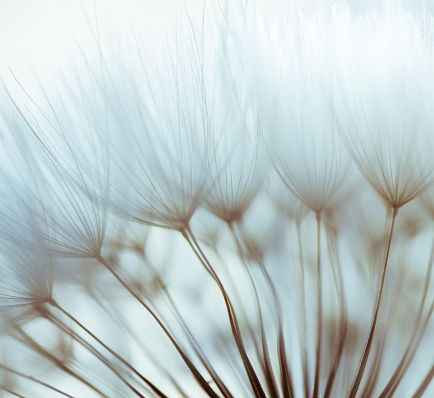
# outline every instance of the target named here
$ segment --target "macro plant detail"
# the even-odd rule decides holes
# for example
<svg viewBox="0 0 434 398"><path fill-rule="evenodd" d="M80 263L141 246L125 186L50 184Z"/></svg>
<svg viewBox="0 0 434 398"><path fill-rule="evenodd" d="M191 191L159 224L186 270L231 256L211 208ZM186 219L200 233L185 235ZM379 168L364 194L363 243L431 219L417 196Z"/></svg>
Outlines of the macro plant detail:
<svg viewBox="0 0 434 398"><path fill-rule="evenodd" d="M178 7L173 23L163 33L146 29L137 10L116 24L101 11L82 9L86 41L73 28L57 63L23 72L5 59L1 71L0 130L2 141L0 216L0 397L198 397L229 398L430 397L434 392L433 312L434 212L434 117L431 109L434 97L432 11L424 1L415 8L394 5L362 9L352 3L317 2L313 5L294 4L271 15L261 4L242 2Z"/></svg>

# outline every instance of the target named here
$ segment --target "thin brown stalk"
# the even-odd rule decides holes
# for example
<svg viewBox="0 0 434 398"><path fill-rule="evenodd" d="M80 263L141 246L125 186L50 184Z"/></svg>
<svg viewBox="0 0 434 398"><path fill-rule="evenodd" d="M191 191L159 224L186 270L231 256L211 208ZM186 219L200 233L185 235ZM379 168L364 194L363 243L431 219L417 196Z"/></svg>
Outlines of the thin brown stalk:
<svg viewBox="0 0 434 398"><path fill-rule="evenodd" d="M82 338L71 329L64 324L59 318L51 314L46 316L48 320L49 320L62 331L65 333L81 345L91 353L105 365L132 391L141 398L145 398L143 394L142 394L118 371L115 366L94 347L84 339Z"/></svg>
<svg viewBox="0 0 434 398"><path fill-rule="evenodd" d="M64 396L70 398L74 398L74 397L50 385L32 376L27 375L22 373L2 364L0 364L0 368L1 368L7 371L18 376L36 383L41 385Z"/></svg>
<svg viewBox="0 0 434 398"><path fill-rule="evenodd" d="M382 360L384 356L384 351L386 344L386 338L387 334L384 330L380 341L379 346L375 353L373 363L367 378L368 381L365 386L361 393L361 397L372 397L379 378L381 368Z"/></svg>
<svg viewBox="0 0 434 398"><path fill-rule="evenodd" d="M139 372L128 362L118 354L109 347L87 328L67 311L62 307L55 301L53 300L50 304L57 309L71 320L84 331L95 340L111 354L142 380L145 384L149 386L154 393L161 398L167 398L167 396L162 392L149 380L145 377Z"/></svg>
<svg viewBox="0 0 434 398"><path fill-rule="evenodd" d="M258 258L257 262L262 272L263 276L271 291L273 298L277 316L278 328L278 353L281 376L281 384L284 398L290 398L294 396L292 377L292 373L288 362L286 354L285 341L283 332L282 307L275 287L262 259Z"/></svg>
<svg viewBox="0 0 434 398"><path fill-rule="evenodd" d="M292 374L286 354L286 348L284 334L282 311L282 307L273 282L262 260L258 258L257 262L263 274L264 278L270 289L272 294L277 314L278 328L278 355L281 374L281 385L284 398L292 398L294 395L293 383L292 378Z"/></svg>
<svg viewBox="0 0 434 398"><path fill-rule="evenodd" d="M412 398L421 398L431 381L434 377L434 365L433 365L427 374L425 378L416 392L413 396Z"/></svg>
<svg viewBox="0 0 434 398"><path fill-rule="evenodd" d="M284 398L292 398L294 394L292 378L292 373L290 369L289 363L287 359L286 352L285 341L283 331L282 310L275 286L262 260L258 259L257 258L257 262L263 274L264 278L266 282L269 286L271 290L277 314L278 326L278 355L281 374L281 385L283 392Z"/></svg>
<svg viewBox="0 0 434 398"><path fill-rule="evenodd" d="M264 368L263 360L262 359L261 344L258 340L258 334L251 323L249 319L246 319L245 324L247 331L252 342L255 353L258 360L261 364L262 368ZM227 280L230 286L232 295L232 302L234 302L233 298L235 298L239 306L241 313L245 312L245 307L240 297L240 293L236 283L237 281L230 277ZM228 272L227 268L222 270Z"/></svg>
<svg viewBox="0 0 434 398"><path fill-rule="evenodd" d="M395 384L399 383L399 381L403 379L400 375L405 367L408 358L410 354L411 350L415 343L416 338L418 333L423 311L429 287L431 278L434 260L434 241L432 247L430 258L429 260L427 274L425 278L425 284L424 289L421 300L412 335L405 351L402 357L400 362L385 388L380 395L379 398L386 398L391 390Z"/></svg>
<svg viewBox="0 0 434 398"><path fill-rule="evenodd" d="M167 288L162 282L157 273L143 253L139 253L143 261L146 265L148 269L155 277L163 295L167 300L172 313L173 313L184 332L194 352L211 377L213 381L225 398L233 398L233 397L229 390L218 375L214 368L206 357L196 338L195 338L172 297ZM164 366L159 365L161 371L171 380L175 387L182 396L186 396L186 395L167 370ZM139 344L142 345L142 343L139 339ZM161 316L160 319L164 320Z"/></svg>
<svg viewBox="0 0 434 398"><path fill-rule="evenodd" d="M188 228L183 234L183 235L198 258L207 271L208 271L216 282L222 294L224 299L233 336L249 379L253 391L256 398L266 398L266 397L261 384L246 352L240 331L238 321L231 302L227 293L223 285L208 259L202 250L190 228Z"/></svg>
<svg viewBox="0 0 434 398"><path fill-rule="evenodd" d="M75 378L88 387L94 391L99 395L104 398L110 398L90 382L66 365L60 360L52 354L45 349L26 333L22 328L17 325L13 328L17 331L21 338L21 341L27 345L36 352L38 353L55 365L58 368L69 375Z"/></svg>
<svg viewBox="0 0 434 398"><path fill-rule="evenodd" d="M392 397L397 388L402 380L411 364L422 340L422 338L425 332L432 314L434 311L434 299L433 301L421 329L417 339L415 342L411 352L407 361L404 368L401 373L398 377L395 383L388 396L388 397Z"/></svg>
<svg viewBox="0 0 434 398"><path fill-rule="evenodd" d="M262 354L260 358L261 363L266 380L269 394L273 398L278 398L278 391L272 367L268 348L263 317L258 291L251 272L247 263L241 247L241 243L234 229L233 223L229 222L228 226L230 230L237 247L237 252L252 287L254 294L260 328L260 335L262 346Z"/></svg>
<svg viewBox="0 0 434 398"><path fill-rule="evenodd" d="M281 371L281 381L283 393L284 398L291 398L294 396L293 389L291 374L288 363L283 335L283 331L281 327L279 327L279 341L278 345L279 355L279 360Z"/></svg>
<svg viewBox="0 0 434 398"><path fill-rule="evenodd" d="M143 301L128 285L109 264L102 256L98 256L96 260L103 265L128 292L139 302L154 319L165 334L169 339L172 344L180 355L184 362L203 390L212 398L219 398L217 394L213 390L205 379L194 365L187 355L166 327L155 313L150 307L150 306Z"/></svg>
<svg viewBox="0 0 434 398"><path fill-rule="evenodd" d="M185 231L183 235L198 258L201 263L217 284L224 298L232 333L244 366L246 370L249 381L255 395L256 396L261 393L264 394L256 375L245 350L243 341L240 332L239 325L233 306L225 289L219 278L198 244L194 236L191 233L191 238ZM259 388L258 390L258 382L260 389Z"/></svg>
<svg viewBox="0 0 434 398"><path fill-rule="evenodd" d="M304 392L305 398L309 398L310 384L309 386L308 362L306 340L307 321L306 304L306 299L305 274L303 252L302 246L301 229L301 223L297 220L296 224L298 247L299 259L301 271L302 285L302 308L303 328L301 345L302 347L302 358L303 380Z"/></svg>
<svg viewBox="0 0 434 398"><path fill-rule="evenodd" d="M199 344L191 332L175 303L171 296L166 289L164 292L167 299L172 310L178 321L182 327L195 353L198 357L202 364L210 375L213 381L217 386L225 398L233 398L233 397L229 390L222 380L218 375L214 368L206 357L201 348Z"/></svg>
<svg viewBox="0 0 434 398"><path fill-rule="evenodd" d="M26 397L20 394L15 391L14 391L7 387L2 385L0 385L0 389L6 392L7 392L12 395L19 398L26 398Z"/></svg>
<svg viewBox="0 0 434 398"><path fill-rule="evenodd" d="M338 341L333 363L326 386L324 394L324 398L329 398L332 392L335 379L342 357L347 336L348 327L347 326L347 313L345 292L343 286L343 281L341 265L340 264L338 251L335 238L332 232L328 231L327 234L327 242L328 244L331 263L336 262L336 271L333 267L333 271L336 286L339 292L340 315L339 320L339 334L336 341Z"/></svg>
<svg viewBox="0 0 434 398"><path fill-rule="evenodd" d="M395 223L396 218L398 213L398 208L392 208L392 219L390 231L384 261L383 268L380 285L378 290L375 304L375 308L373 316L369 334L355 378L352 385L351 389L349 393L349 398L355 398L362 379L371 348L374 336L381 301L385 278L388 261L393 234Z"/></svg>
<svg viewBox="0 0 434 398"><path fill-rule="evenodd" d="M89 292L91 296L95 301L105 312L112 320L122 327L125 332L129 334L129 335L139 347L142 351L152 362L154 367L158 368L159 371L171 382L173 386L183 398L188 398L185 393L165 366L162 365L160 361L155 358L143 343L143 342L131 328L127 320L114 306L109 308L92 292Z"/></svg>
<svg viewBox="0 0 434 398"><path fill-rule="evenodd" d="M315 372L314 383L314 387L312 395L313 398L319 398L319 382L320 370L321 354L322 332L322 292L321 269L321 252L320 248L321 222L321 213L317 211L316 215L317 225L317 338L316 359Z"/></svg>

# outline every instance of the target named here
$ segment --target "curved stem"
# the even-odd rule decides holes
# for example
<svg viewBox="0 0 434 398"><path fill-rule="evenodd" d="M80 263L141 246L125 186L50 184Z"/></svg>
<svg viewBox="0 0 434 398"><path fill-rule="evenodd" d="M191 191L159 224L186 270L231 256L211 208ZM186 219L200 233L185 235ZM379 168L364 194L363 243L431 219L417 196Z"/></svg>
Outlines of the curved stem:
<svg viewBox="0 0 434 398"><path fill-rule="evenodd" d="M195 353L198 357L202 364L210 375L213 381L219 389L225 398L234 398L227 387L222 380L206 356L197 340L189 329L188 325L170 294L166 289L164 293L167 300L172 311L185 333L187 338L191 345Z"/></svg>
<svg viewBox="0 0 434 398"><path fill-rule="evenodd" d="M400 362L385 388L384 389L379 397L380 398L386 398L393 387L395 383L396 385L401 379L400 374L402 374L411 351L411 350L415 343L421 320L422 314L426 299L430 283L432 272L433 265L434 261L434 242L433 240L431 253L428 265L427 275L425 279L425 284L418 313L416 319L413 332L405 352L402 357Z"/></svg>
<svg viewBox="0 0 434 398"><path fill-rule="evenodd" d="M141 398L145 398L132 384L128 382L125 378L108 359L101 354L98 350L62 322L59 318L51 314L46 316L52 323L86 349L93 355L98 359L112 371L128 388Z"/></svg>
<svg viewBox="0 0 434 398"><path fill-rule="evenodd" d="M257 259L257 262L262 272L263 276L271 291L275 308L276 310L278 325L278 352L281 377L281 384L284 398L291 398L294 396L292 374L287 358L286 353L284 334L282 310L281 302L280 302L276 288L269 273L268 272L262 259Z"/></svg>
<svg viewBox="0 0 434 398"><path fill-rule="evenodd" d="M434 364L429 371L425 378L416 392L413 396L412 398L421 398L431 381L434 377Z"/></svg>
<svg viewBox="0 0 434 398"><path fill-rule="evenodd" d="M259 357L266 379L268 390L272 398L278 398L278 391L272 368L268 347L268 343L266 337L263 315L257 287L251 272L242 251L241 243L231 222L229 222L228 226L230 230L237 247L238 255L245 270L254 293L255 301L260 328L260 332L262 347L262 353Z"/></svg>
<svg viewBox="0 0 434 398"><path fill-rule="evenodd" d="M109 352L137 376L152 389L153 392L157 394L161 398L167 398L167 396L163 393L150 381L146 378L139 372L128 362L118 354L109 347L103 342L94 334L80 322L67 311L60 306L57 302L53 300L50 304L61 312L71 320Z"/></svg>
<svg viewBox="0 0 434 398"><path fill-rule="evenodd" d="M400 382L405 375L419 347L425 332L430 320L432 314L434 310L434 299L433 301L427 315L425 320L422 326L419 334L415 342L411 352L407 361L404 368L396 381L388 396L388 397L392 397Z"/></svg>
<svg viewBox="0 0 434 398"><path fill-rule="evenodd" d="M256 397L261 398L267 398L260 382L252 365L245 349L243 340L240 332L239 325L233 306L223 285L208 259L202 250L190 228L188 226L187 229L182 233L199 260L208 272L213 278L217 284L223 296L228 315L233 336L246 371L253 391Z"/></svg>
<svg viewBox="0 0 434 398"><path fill-rule="evenodd" d="M378 337L379 331L377 331L376 339L377 341L377 346L370 370L367 376L367 381L364 387L361 391L361 397L372 397L375 389L378 382L379 376L381 372L381 368L383 363L384 354L386 350L386 346L387 338L389 332L388 328L390 315L392 311L385 316L387 317L382 328L380 337L379 335Z"/></svg>
<svg viewBox="0 0 434 398"><path fill-rule="evenodd" d="M18 332L21 337L21 342L25 343L32 349L41 355L52 363L61 370L71 376L75 378L88 387L94 391L99 395L104 398L110 398L90 382L76 372L70 368L56 357L45 349L39 344L20 327L17 325L13 328Z"/></svg>
<svg viewBox="0 0 434 398"><path fill-rule="evenodd" d="M188 357L172 335L167 328L158 317L152 310L128 285L117 273L108 263L101 255L95 258L99 263L105 266L106 268L125 289L142 305L153 318L169 339L172 344L178 352L189 369L199 384L211 398L219 398L217 394L213 390Z"/></svg>
<svg viewBox="0 0 434 398"><path fill-rule="evenodd" d="M143 342L131 328L128 321L124 315L114 306L112 306L109 308L102 302L94 292L89 292L90 295L95 301L113 321L122 327L125 332L131 337L146 357L152 362L153 366L171 382L173 386L183 398L188 398L185 393L165 366L163 366L160 360L156 358L144 344Z"/></svg>
<svg viewBox="0 0 434 398"><path fill-rule="evenodd" d="M6 366L2 364L0 364L0 368L1 368L9 372L18 376L34 382L43 386L60 394L66 397L70 398L74 398L74 397L50 385L32 376L27 375Z"/></svg>
<svg viewBox="0 0 434 398"><path fill-rule="evenodd" d="M398 208L392 208L392 219L387 246L386 250L385 255L381 280L377 295L374 312L371 325L369 334L362 356L359 366L348 397L351 398L355 398L362 379L371 348L375 331L381 301L387 267L390 250L391 243L396 219L398 212Z"/></svg>

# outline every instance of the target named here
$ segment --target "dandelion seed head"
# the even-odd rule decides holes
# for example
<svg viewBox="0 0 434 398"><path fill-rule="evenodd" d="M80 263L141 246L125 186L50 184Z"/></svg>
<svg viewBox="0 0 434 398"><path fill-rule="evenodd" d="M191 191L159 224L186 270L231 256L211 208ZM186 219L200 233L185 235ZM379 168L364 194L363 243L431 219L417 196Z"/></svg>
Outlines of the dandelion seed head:
<svg viewBox="0 0 434 398"><path fill-rule="evenodd" d="M50 256L48 250L44 248L44 242L39 240L38 245L39 249L36 251L17 245L13 242L3 242L3 245L7 247L7 251L3 252L1 256L1 267L2 277L0 299L0 308L1 312L18 319L22 318L39 316L47 313L47 304L52 301L54 277L54 269L53 260Z"/></svg>
<svg viewBox="0 0 434 398"><path fill-rule="evenodd" d="M200 13L176 10L176 27L162 39L143 32L149 26L137 11L121 30L93 10L86 20L88 36L78 35L69 60L44 76L34 72L31 86L12 67L0 84L1 153L0 190L0 349L11 348L11 361L0 361L33 377L17 376L18 381L7 394L49 396L50 386L38 384L37 376L75 396L229 396L378 396L391 377L398 389L387 395L412 396L429 371L428 355L432 291L432 155L433 141L431 108L433 101L431 13L409 14L407 5L392 5L355 16L357 5L317 1L289 6L287 17L280 7L275 18L257 4L206 4ZM418 354L404 360L405 369L397 368L407 346ZM361 379L359 391L351 383L355 375ZM32 360L20 361L20 357L31 350Z"/></svg>
<svg viewBox="0 0 434 398"><path fill-rule="evenodd" d="M419 44L411 48L411 55L402 50L407 47L403 44L413 40L411 31L405 30L401 31L395 23L375 26L373 33L382 32L380 41L376 42L376 35L367 40L357 53L352 53L349 58L350 66L343 81L348 84L347 91L351 91L351 97L347 95L338 106L340 119L339 130L348 151L362 174L379 196L391 207L397 209L408 203L431 187L433 180L433 166L429 148L434 147L433 143L431 102L433 81L430 72L431 62ZM386 54L379 52L383 46L382 40L391 40ZM368 48L367 43L373 44Z"/></svg>

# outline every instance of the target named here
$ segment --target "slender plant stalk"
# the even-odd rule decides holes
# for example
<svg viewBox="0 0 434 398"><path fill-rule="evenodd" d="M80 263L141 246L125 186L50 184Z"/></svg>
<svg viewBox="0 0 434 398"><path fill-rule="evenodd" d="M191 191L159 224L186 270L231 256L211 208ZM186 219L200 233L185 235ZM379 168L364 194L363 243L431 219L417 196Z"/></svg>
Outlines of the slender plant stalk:
<svg viewBox="0 0 434 398"><path fill-rule="evenodd" d="M154 367L157 367L160 372L165 375L172 384L175 389L176 389L182 398L189 398L163 364L154 357L144 345L143 342L130 327L126 318L114 307L109 308L99 299L95 293L89 292L91 296L95 301L105 312L113 321L118 323L130 336L134 341L140 348L145 355L152 361Z"/></svg>
<svg viewBox="0 0 434 398"><path fill-rule="evenodd" d="M373 393L378 382L383 362L382 361L384 356L385 350L387 343L387 338L389 334L389 328L386 326L390 324L391 314L394 314L399 303L400 302L396 300L388 313L384 315L382 330L377 332L375 337L377 341L377 347L375 351L375 355L371 364L369 372L366 377L366 382L364 387L360 394L361 397L371 397Z"/></svg>
<svg viewBox="0 0 434 398"><path fill-rule="evenodd" d="M425 378L416 392L413 396L412 398L421 398L423 395L428 386L434 377L434 365L433 365L427 374Z"/></svg>
<svg viewBox="0 0 434 398"><path fill-rule="evenodd" d="M273 302L276 312L278 327L278 354L281 377L281 385L284 398L292 398L294 395L294 391L292 378L292 374L286 355L286 351L284 335L282 308L275 286L267 270L262 258L257 258L256 261L262 273L263 277L271 292L273 298Z"/></svg>
<svg viewBox="0 0 434 398"><path fill-rule="evenodd" d="M16 325L15 329L19 334L24 342L31 348L35 351L40 354L51 362L62 371L75 378L88 387L94 391L99 395L104 398L110 398L90 382L66 365L56 357L45 349L40 345L32 338L20 327Z"/></svg>
<svg viewBox="0 0 434 398"><path fill-rule="evenodd" d="M335 379L342 357L347 336L347 312L345 292L344 290L343 283L342 271L335 237L332 232L327 232L327 240L331 264L336 263L336 271L333 267L334 273L333 271L336 286L339 292L340 311L339 326L339 334L337 338L338 341L335 355L333 361L333 363L326 386L324 394L324 398L329 398L332 392ZM334 257L335 261L332 261Z"/></svg>
<svg viewBox="0 0 434 398"><path fill-rule="evenodd" d="M187 394L184 391L167 369L166 367L162 365L160 361L146 348L143 342L131 328L128 324L128 321L114 306L109 308L101 301L93 291L88 292L92 298L104 311L113 321L118 323L122 327L125 332L129 334L134 341L140 348L145 355L152 361L153 366L157 368L172 383L173 387L177 390L181 397L188 398Z"/></svg>
<svg viewBox="0 0 434 398"><path fill-rule="evenodd" d="M252 388L256 398L266 398L264 391L255 371L246 352L240 331L238 321L231 302L227 293L223 285L208 259L202 250L189 226L183 234L183 235L204 267L211 275L216 282L222 294L224 299L233 336L248 376Z"/></svg>
<svg viewBox="0 0 434 398"><path fill-rule="evenodd" d="M251 319L245 319L246 334L248 333L250 339L253 344L256 356L261 365L262 370L265 375L265 366L263 358L263 345L262 336L260 332L258 337L257 330L250 320ZM242 301L239 294L239 289L236 284L237 281L230 277L227 280L228 285L230 285L231 297L232 304L235 298L241 313L246 313L245 306ZM261 318L258 313L258 308L256 307L258 322L261 331ZM224 267L223 271L226 271L229 276L230 276L228 269Z"/></svg>
<svg viewBox="0 0 434 398"><path fill-rule="evenodd" d="M199 359L210 375L212 379L222 393L225 398L233 398L233 397L226 385L223 382L209 361L189 328L171 295L158 276L158 274L149 262L146 255L141 251L134 250L135 253L139 255L143 262L151 273L155 276L162 293L166 299L172 312L181 326L192 348ZM187 394L182 389L167 369L159 363L153 357L153 361L166 376L170 380L181 396L188 398ZM132 331L128 327L127 330L141 347L144 352L146 351L142 343ZM145 354L149 356L149 351Z"/></svg>
<svg viewBox="0 0 434 398"><path fill-rule="evenodd" d="M290 398L294 397L294 391L293 387L292 374L286 354L285 340L284 337L283 330L282 309L280 301L278 297L276 289L262 259L257 259L257 262L262 272L266 282L270 288L273 298L277 314L278 326L278 353L281 376L281 385L283 392L283 398Z"/></svg>
<svg viewBox="0 0 434 398"><path fill-rule="evenodd" d="M270 289L273 298L273 302L276 314L278 329L278 354L281 377L281 385L284 398L290 398L294 396L293 388L292 375L286 356L285 340L283 334L282 307L274 284L266 268L262 258L256 258L255 261L259 267L266 284ZM234 237L237 243L239 250L241 254L241 245L235 231L233 231Z"/></svg>
<svg viewBox="0 0 434 398"><path fill-rule="evenodd" d="M307 322L306 303L306 295L305 276L304 261L302 244L301 231L301 223L297 220L296 225L298 246L299 260L301 270L302 286L302 316L303 328L301 345L302 347L302 358L303 380L304 392L305 398L309 398L309 393L310 389L309 380L308 368L309 366L308 361L306 341Z"/></svg>
<svg viewBox="0 0 434 398"><path fill-rule="evenodd" d="M167 290L165 290L165 296L169 303L171 309L178 321L182 327L195 353L210 375L213 381L217 386L225 398L234 398L227 387L223 382L214 368L207 358L196 339L194 337L171 296Z"/></svg>
<svg viewBox="0 0 434 398"><path fill-rule="evenodd" d="M52 323L69 336L85 348L105 365L132 391L141 398L146 398L129 382L125 378L108 359L104 356L94 347L84 339L82 338L76 333L71 329L64 324L59 318L51 314L47 315L47 319L51 321Z"/></svg>
<svg viewBox="0 0 434 398"><path fill-rule="evenodd" d="M74 398L74 397L50 385L32 376L27 375L13 369L2 364L0 364L0 368L1 368L9 372L18 376L26 379L41 385L64 396L70 398Z"/></svg>
<svg viewBox="0 0 434 398"><path fill-rule="evenodd" d="M197 340L193 335L176 304L169 292L159 278L156 278L162 293L168 302L170 309L176 318L183 330L194 352L210 375L213 381L222 393L225 398L233 398L233 397L229 390L218 375L201 348ZM142 260L147 266L150 272L154 274L154 276L158 276L157 272L153 268L146 259L146 256L142 256ZM182 396L186 396L186 395L170 374L167 375ZM163 372L168 373L166 369L163 366ZM160 319L165 320L160 315Z"/></svg>
<svg viewBox="0 0 434 398"><path fill-rule="evenodd" d="M0 384L0 389L6 392L7 392L12 395L19 398L26 398L26 397L16 392L5 386L1 385Z"/></svg>
<svg viewBox="0 0 434 398"><path fill-rule="evenodd" d="M392 219L390 231L384 260L383 268L380 285L378 290L372 322L369 334L362 356L358 369L349 394L349 398L355 398L362 379L371 348L373 340L380 306L384 284L386 272L390 250L396 218L398 213L398 208L392 208Z"/></svg>
<svg viewBox="0 0 434 398"><path fill-rule="evenodd" d="M319 381L321 361L322 325L322 291L321 268L321 244L320 240L321 230L321 213L317 211L316 215L317 225L317 337L316 360L314 382L314 387L312 395L313 398L319 398Z"/></svg>
<svg viewBox="0 0 434 398"><path fill-rule="evenodd" d="M138 296L107 262L102 256L97 256L96 260L107 268L107 269L124 288L143 306L154 319L169 339L172 344L178 352L189 369L204 391L212 398L219 398L218 396L211 387L191 361L166 327L151 308Z"/></svg>
<svg viewBox="0 0 434 398"><path fill-rule="evenodd" d="M247 330L246 330L253 344L253 347L255 351L256 356L261 365L263 372L265 368L262 351L263 349L261 346L261 341L258 341L258 335L257 330L255 330L249 319L246 319L245 324ZM230 286L232 295L232 300L231 298L232 303L234 302L233 298L235 298L242 313L246 313L244 304L241 299L239 294L239 290L236 285L236 280L230 277L226 280ZM227 268L224 268L223 271L226 271L228 274L230 276ZM259 323L261 318L258 315Z"/></svg>
<svg viewBox="0 0 434 398"><path fill-rule="evenodd" d="M407 360L411 351L412 346L414 345L419 328L426 299L429 288L434 260L434 241L433 241L431 253L429 261L428 266L427 274L425 278L425 284L418 313L416 319L414 327L413 332L408 345L402 357L400 362L392 376L390 380L378 398L386 398L393 387L396 383L403 379L400 376L405 366Z"/></svg>
<svg viewBox="0 0 434 398"><path fill-rule="evenodd" d="M237 247L237 252L252 287L254 294L260 328L260 335L262 346L262 354L260 359L266 379L269 394L273 398L278 398L278 393L277 386L272 367L268 348L262 311L260 303L259 294L253 277L242 251L241 244L234 228L233 223L229 222L228 226L230 230Z"/></svg>
<svg viewBox="0 0 434 398"><path fill-rule="evenodd" d="M149 380L145 377L139 372L128 362L118 354L109 347L87 328L67 311L62 307L54 300L50 304L57 309L71 320L109 352L137 376L147 385L151 388L151 390L161 398L167 398L167 396L162 392Z"/></svg>
<svg viewBox="0 0 434 398"><path fill-rule="evenodd" d="M398 386L401 381L405 375L411 363L412 362L421 342L424 334L428 325L433 312L434 312L434 299L433 301L427 315L424 323L421 328L420 332L415 342L411 352L407 361L404 368L401 373L398 377L395 383L388 396L388 397L392 397Z"/></svg>
<svg viewBox="0 0 434 398"><path fill-rule="evenodd" d="M232 333L248 377L250 384L255 395L255 397L264 398L266 397L258 378L250 361L246 353L240 330L238 321L230 299L223 285L215 271L211 265L191 231L187 231L182 234L186 239L195 254L204 267L214 280L218 286L224 298Z"/></svg>
<svg viewBox="0 0 434 398"><path fill-rule="evenodd" d="M375 388L378 382L379 377L386 344L386 340L387 332L383 331L380 341L378 345L378 349L376 350L372 366L368 375L367 382L364 388L361 393L361 397L372 397Z"/></svg>
<svg viewBox="0 0 434 398"><path fill-rule="evenodd" d="M285 345L283 321L281 304L277 294L277 292L273 282L262 260L258 259L258 264L268 285L269 285L274 301L274 305L276 309L277 314L278 326L278 346L279 360L281 375L281 384L284 398L290 398L294 396L294 391L292 378L292 374L289 363L286 356L286 349Z"/></svg>

